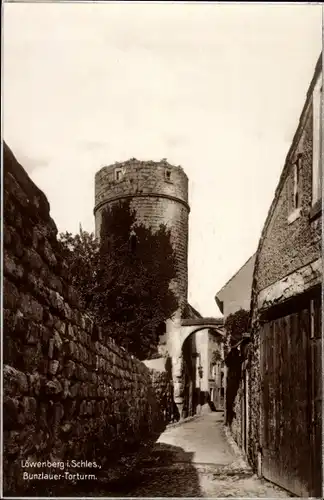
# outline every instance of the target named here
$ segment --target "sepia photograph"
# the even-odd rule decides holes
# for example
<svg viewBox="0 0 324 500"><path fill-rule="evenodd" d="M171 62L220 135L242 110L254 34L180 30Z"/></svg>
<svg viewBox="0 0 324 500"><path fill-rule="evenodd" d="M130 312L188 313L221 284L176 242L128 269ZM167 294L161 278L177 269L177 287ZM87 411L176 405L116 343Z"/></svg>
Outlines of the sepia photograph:
<svg viewBox="0 0 324 500"><path fill-rule="evenodd" d="M212 2L42 1L4 0L2 7L2 122L1 201L2 302L1 401L2 412L0 498L324 498L323 485L322 181L323 169L323 2Z"/></svg>

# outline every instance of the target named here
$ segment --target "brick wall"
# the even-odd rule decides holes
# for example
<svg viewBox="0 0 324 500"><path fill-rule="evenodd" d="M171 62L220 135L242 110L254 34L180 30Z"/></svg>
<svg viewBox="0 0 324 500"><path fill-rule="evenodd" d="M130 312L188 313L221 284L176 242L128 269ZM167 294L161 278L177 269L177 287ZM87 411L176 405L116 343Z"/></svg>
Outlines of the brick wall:
<svg viewBox="0 0 324 500"><path fill-rule="evenodd" d="M44 194L38 189L15 159L10 150L5 145L4 155L4 371L4 487L6 495L23 494L30 486L23 478L22 460L45 461L95 460L103 468L97 473L109 475L130 454L157 439L165 426L163 414L158 404L149 369L103 334L87 316L81 313L76 292L65 280L66 266L60 255L56 227L49 214L49 204ZM36 482L42 496L59 483ZM27 472L44 472L43 468Z"/></svg>

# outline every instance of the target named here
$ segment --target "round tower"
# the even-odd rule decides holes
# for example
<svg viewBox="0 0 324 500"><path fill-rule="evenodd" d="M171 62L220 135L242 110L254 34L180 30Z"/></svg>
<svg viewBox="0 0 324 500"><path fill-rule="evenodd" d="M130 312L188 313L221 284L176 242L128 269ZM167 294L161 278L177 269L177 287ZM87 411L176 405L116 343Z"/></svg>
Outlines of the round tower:
<svg viewBox="0 0 324 500"><path fill-rule="evenodd" d="M161 224L165 224L171 232L171 243L175 253L177 269L177 278L173 280L171 285L178 298L179 304L178 318L187 302L188 282L188 222L190 209L188 203L188 177L180 166L171 166L165 159L159 162L131 160L104 167L95 174L95 206L94 211L96 236L99 237L102 220L102 210L107 206L123 200L130 199L130 207L135 210L137 223L142 223L153 231L158 230Z"/></svg>

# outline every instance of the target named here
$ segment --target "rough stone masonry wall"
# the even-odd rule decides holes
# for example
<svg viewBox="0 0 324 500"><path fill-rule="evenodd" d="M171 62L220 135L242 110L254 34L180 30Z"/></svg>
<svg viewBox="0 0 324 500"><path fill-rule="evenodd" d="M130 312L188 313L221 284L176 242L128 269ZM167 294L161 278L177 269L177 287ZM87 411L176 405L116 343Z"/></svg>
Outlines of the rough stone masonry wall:
<svg viewBox="0 0 324 500"><path fill-rule="evenodd" d="M242 438L243 440L242 431L242 403L244 400L244 390L243 383L242 378L235 398L234 405L234 416L231 425L231 432L235 441L240 448L242 445Z"/></svg>
<svg viewBox="0 0 324 500"><path fill-rule="evenodd" d="M141 446L155 441L165 426L163 417L151 380L150 370L142 363L117 346L111 339L103 337L103 333L86 315L81 313L76 292L65 280L66 266L60 256L56 227L49 214L49 205L45 196L34 184L6 146L4 150L4 337L4 489L6 495L24 494L29 483L23 480L22 460L45 461L95 460L106 473ZM38 492L43 496L48 490L45 481L38 481ZM28 472L42 472L34 469Z"/></svg>
<svg viewBox="0 0 324 500"><path fill-rule="evenodd" d="M262 245L258 253L258 265L257 286L259 291L320 257L321 253L321 218L310 221L310 213L312 202L312 169L313 147L313 114L310 100L299 138L287 161L287 171L280 192L277 196L274 209L262 241ZM292 210L293 190L293 162L301 153L300 188L300 194L301 210L300 217L292 223L288 225L288 217Z"/></svg>
<svg viewBox="0 0 324 500"><path fill-rule="evenodd" d="M161 372L152 369L151 374L153 386L155 391L158 403L163 413L164 421L166 425L172 422L174 418L174 407L173 390L173 386L172 375L171 375L165 371Z"/></svg>
<svg viewBox="0 0 324 500"><path fill-rule="evenodd" d="M247 454L250 462L254 469L258 471L258 456L260 448L260 436L259 434L260 430L261 408L261 391L260 368L260 339L258 334L259 330L259 324L254 324L254 333L251 338L251 343L249 351L249 364L248 368L249 374L249 394L248 398L249 412L249 426L247 430L248 438Z"/></svg>

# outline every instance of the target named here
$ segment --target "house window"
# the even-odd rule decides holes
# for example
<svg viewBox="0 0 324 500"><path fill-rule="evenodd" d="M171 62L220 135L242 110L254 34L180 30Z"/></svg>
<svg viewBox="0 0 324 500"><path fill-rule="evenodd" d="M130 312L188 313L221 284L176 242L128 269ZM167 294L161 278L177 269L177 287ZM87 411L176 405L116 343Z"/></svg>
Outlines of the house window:
<svg viewBox="0 0 324 500"><path fill-rule="evenodd" d="M115 168L115 179L116 181L120 181L121 180L123 176L123 172L121 168L117 168L116 170Z"/></svg>
<svg viewBox="0 0 324 500"><path fill-rule="evenodd" d="M323 138L322 131L323 133L322 98L322 74L321 74L314 89L313 96L313 157L312 180L312 205L314 205L321 200L322 196L322 160Z"/></svg>
<svg viewBox="0 0 324 500"><path fill-rule="evenodd" d="M292 175L291 180L292 184L292 192L290 195L291 199L290 212L288 218L288 223L291 224L300 216L301 206L301 154L298 154L297 160L293 163L292 168Z"/></svg>
<svg viewBox="0 0 324 500"><path fill-rule="evenodd" d="M172 182L171 177L171 171L170 169L166 169L165 172L165 177L166 181L171 182Z"/></svg>

